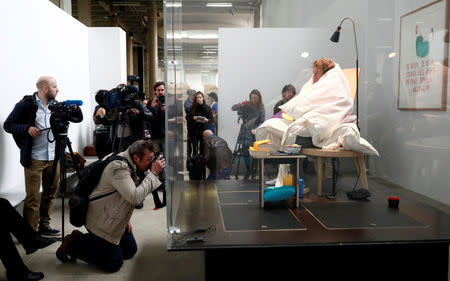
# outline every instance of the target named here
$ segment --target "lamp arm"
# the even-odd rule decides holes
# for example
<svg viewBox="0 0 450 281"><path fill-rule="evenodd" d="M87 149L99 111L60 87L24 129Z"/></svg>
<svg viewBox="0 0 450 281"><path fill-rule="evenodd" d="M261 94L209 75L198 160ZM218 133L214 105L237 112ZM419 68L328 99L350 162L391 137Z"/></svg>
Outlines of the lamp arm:
<svg viewBox="0 0 450 281"><path fill-rule="evenodd" d="M358 104L359 104L358 100L359 92L359 73L358 69L359 67L358 54L358 50L356 32L355 23L353 19L349 17L347 17L343 19L340 24L339 27L341 27L344 21L348 19L349 20L351 21L353 25L354 37L356 53L356 111L357 121L356 119L358 130L359 128L359 108Z"/></svg>

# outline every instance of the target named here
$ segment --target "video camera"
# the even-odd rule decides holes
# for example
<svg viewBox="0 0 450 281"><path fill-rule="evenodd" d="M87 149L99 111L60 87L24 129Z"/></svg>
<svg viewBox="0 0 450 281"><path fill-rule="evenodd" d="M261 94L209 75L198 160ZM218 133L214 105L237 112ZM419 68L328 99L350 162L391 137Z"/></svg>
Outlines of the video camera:
<svg viewBox="0 0 450 281"><path fill-rule="evenodd" d="M51 112L50 123L53 134L56 135L60 133L67 133L67 129L70 122L78 123L82 121L83 117L81 113L81 109L76 108L84 103L80 100L67 100L63 102L55 102L49 105L48 107Z"/></svg>
<svg viewBox="0 0 450 281"><path fill-rule="evenodd" d="M100 91L96 94L99 95L98 99L99 103L106 111L110 111L115 109L119 109L119 111L123 111L127 110L131 108L139 108L139 105L137 105L137 100L143 100L143 93L139 91L137 87L133 85L122 85L107 91Z"/></svg>
<svg viewBox="0 0 450 281"><path fill-rule="evenodd" d="M250 106L248 101L244 101L242 102L241 102L239 107L238 108L237 113L240 119L242 119L243 123L245 123L249 121L249 106Z"/></svg>
<svg viewBox="0 0 450 281"><path fill-rule="evenodd" d="M141 81L141 77L137 75L129 75L128 74L127 79L130 83L130 84L134 84L136 82L140 83L139 82Z"/></svg>

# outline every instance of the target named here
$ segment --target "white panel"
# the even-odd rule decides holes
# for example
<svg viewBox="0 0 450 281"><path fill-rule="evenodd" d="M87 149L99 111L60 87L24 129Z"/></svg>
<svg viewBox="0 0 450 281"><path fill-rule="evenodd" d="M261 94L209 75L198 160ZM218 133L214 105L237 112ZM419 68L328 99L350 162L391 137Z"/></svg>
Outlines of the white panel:
<svg viewBox="0 0 450 281"><path fill-rule="evenodd" d="M82 152L84 147L92 143L93 124L92 119L93 100L92 89L90 85L88 28L47 0L16 0L10 1L2 7L8 11L21 11L20 18L13 12L4 13L0 19L0 37L3 38L0 48L1 74L0 79L3 99L0 105L0 124L2 125L16 103L25 95L33 94L36 90L35 84L40 75L52 75L57 81L60 92L57 97L60 102L69 99L82 100L84 119L82 123L76 124L71 123L69 127L69 135L74 151ZM19 163L20 153L11 136L1 128L0 133L0 196L6 194L17 204L25 195L23 168ZM125 33L117 28L112 28L110 33L97 39L107 41L97 43L102 46L98 53L113 52L108 59L109 63L93 70L96 74L92 79L93 84L108 79L113 82L103 85L109 88L126 81L125 40ZM93 58L99 58L99 54Z"/></svg>
<svg viewBox="0 0 450 281"><path fill-rule="evenodd" d="M238 118L237 113L231 110L232 105L249 99L249 94L252 89L257 89L261 92L266 112L266 119L273 115L273 107L281 98L281 89L288 84L293 84L299 93L302 86L312 75L312 62L316 59L326 56L332 58L340 58L339 49L328 40L330 36L330 30L306 28L262 28L258 29L219 29L219 127L218 132L221 137L225 138L231 148L234 148L241 123L237 123ZM305 58L300 55L305 51L310 55ZM354 63L340 60L344 65Z"/></svg>

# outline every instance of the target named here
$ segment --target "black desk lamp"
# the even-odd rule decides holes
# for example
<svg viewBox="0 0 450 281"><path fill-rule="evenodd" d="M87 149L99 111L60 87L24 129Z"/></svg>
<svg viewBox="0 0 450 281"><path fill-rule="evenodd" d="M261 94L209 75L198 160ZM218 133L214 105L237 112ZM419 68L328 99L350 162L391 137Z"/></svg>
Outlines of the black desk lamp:
<svg viewBox="0 0 450 281"><path fill-rule="evenodd" d="M333 42L339 42L341 27L344 21L348 19L352 21L354 34L355 47L356 51L356 114L357 118L356 123L359 130L359 123L358 96L359 72L358 65L359 67L358 58L358 49L357 45L356 32L355 23L353 19L349 17L345 17L341 22L334 33L333 34L330 39Z"/></svg>

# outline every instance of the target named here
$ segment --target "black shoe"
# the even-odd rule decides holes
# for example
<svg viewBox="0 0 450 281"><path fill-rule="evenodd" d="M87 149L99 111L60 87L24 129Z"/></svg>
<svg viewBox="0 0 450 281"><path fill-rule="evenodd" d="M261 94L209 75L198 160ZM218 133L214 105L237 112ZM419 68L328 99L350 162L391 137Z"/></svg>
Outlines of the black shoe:
<svg viewBox="0 0 450 281"><path fill-rule="evenodd" d="M134 207L136 208L134 209L142 209L144 205L144 203L142 202Z"/></svg>
<svg viewBox="0 0 450 281"><path fill-rule="evenodd" d="M52 237L57 236L60 234L60 231L49 226L41 228L39 228L39 234L43 236L48 236Z"/></svg>
<svg viewBox="0 0 450 281"><path fill-rule="evenodd" d="M45 248L46 247L56 242L58 240L54 238L41 237L38 234L31 239L30 240L23 243L23 246L25 250L27 255L35 252L39 249Z"/></svg>
<svg viewBox="0 0 450 281"><path fill-rule="evenodd" d="M6 274L7 280L10 281L33 281L40 280L44 278L44 274L41 272L33 272L27 269L25 271L18 273L11 273L7 271Z"/></svg>

